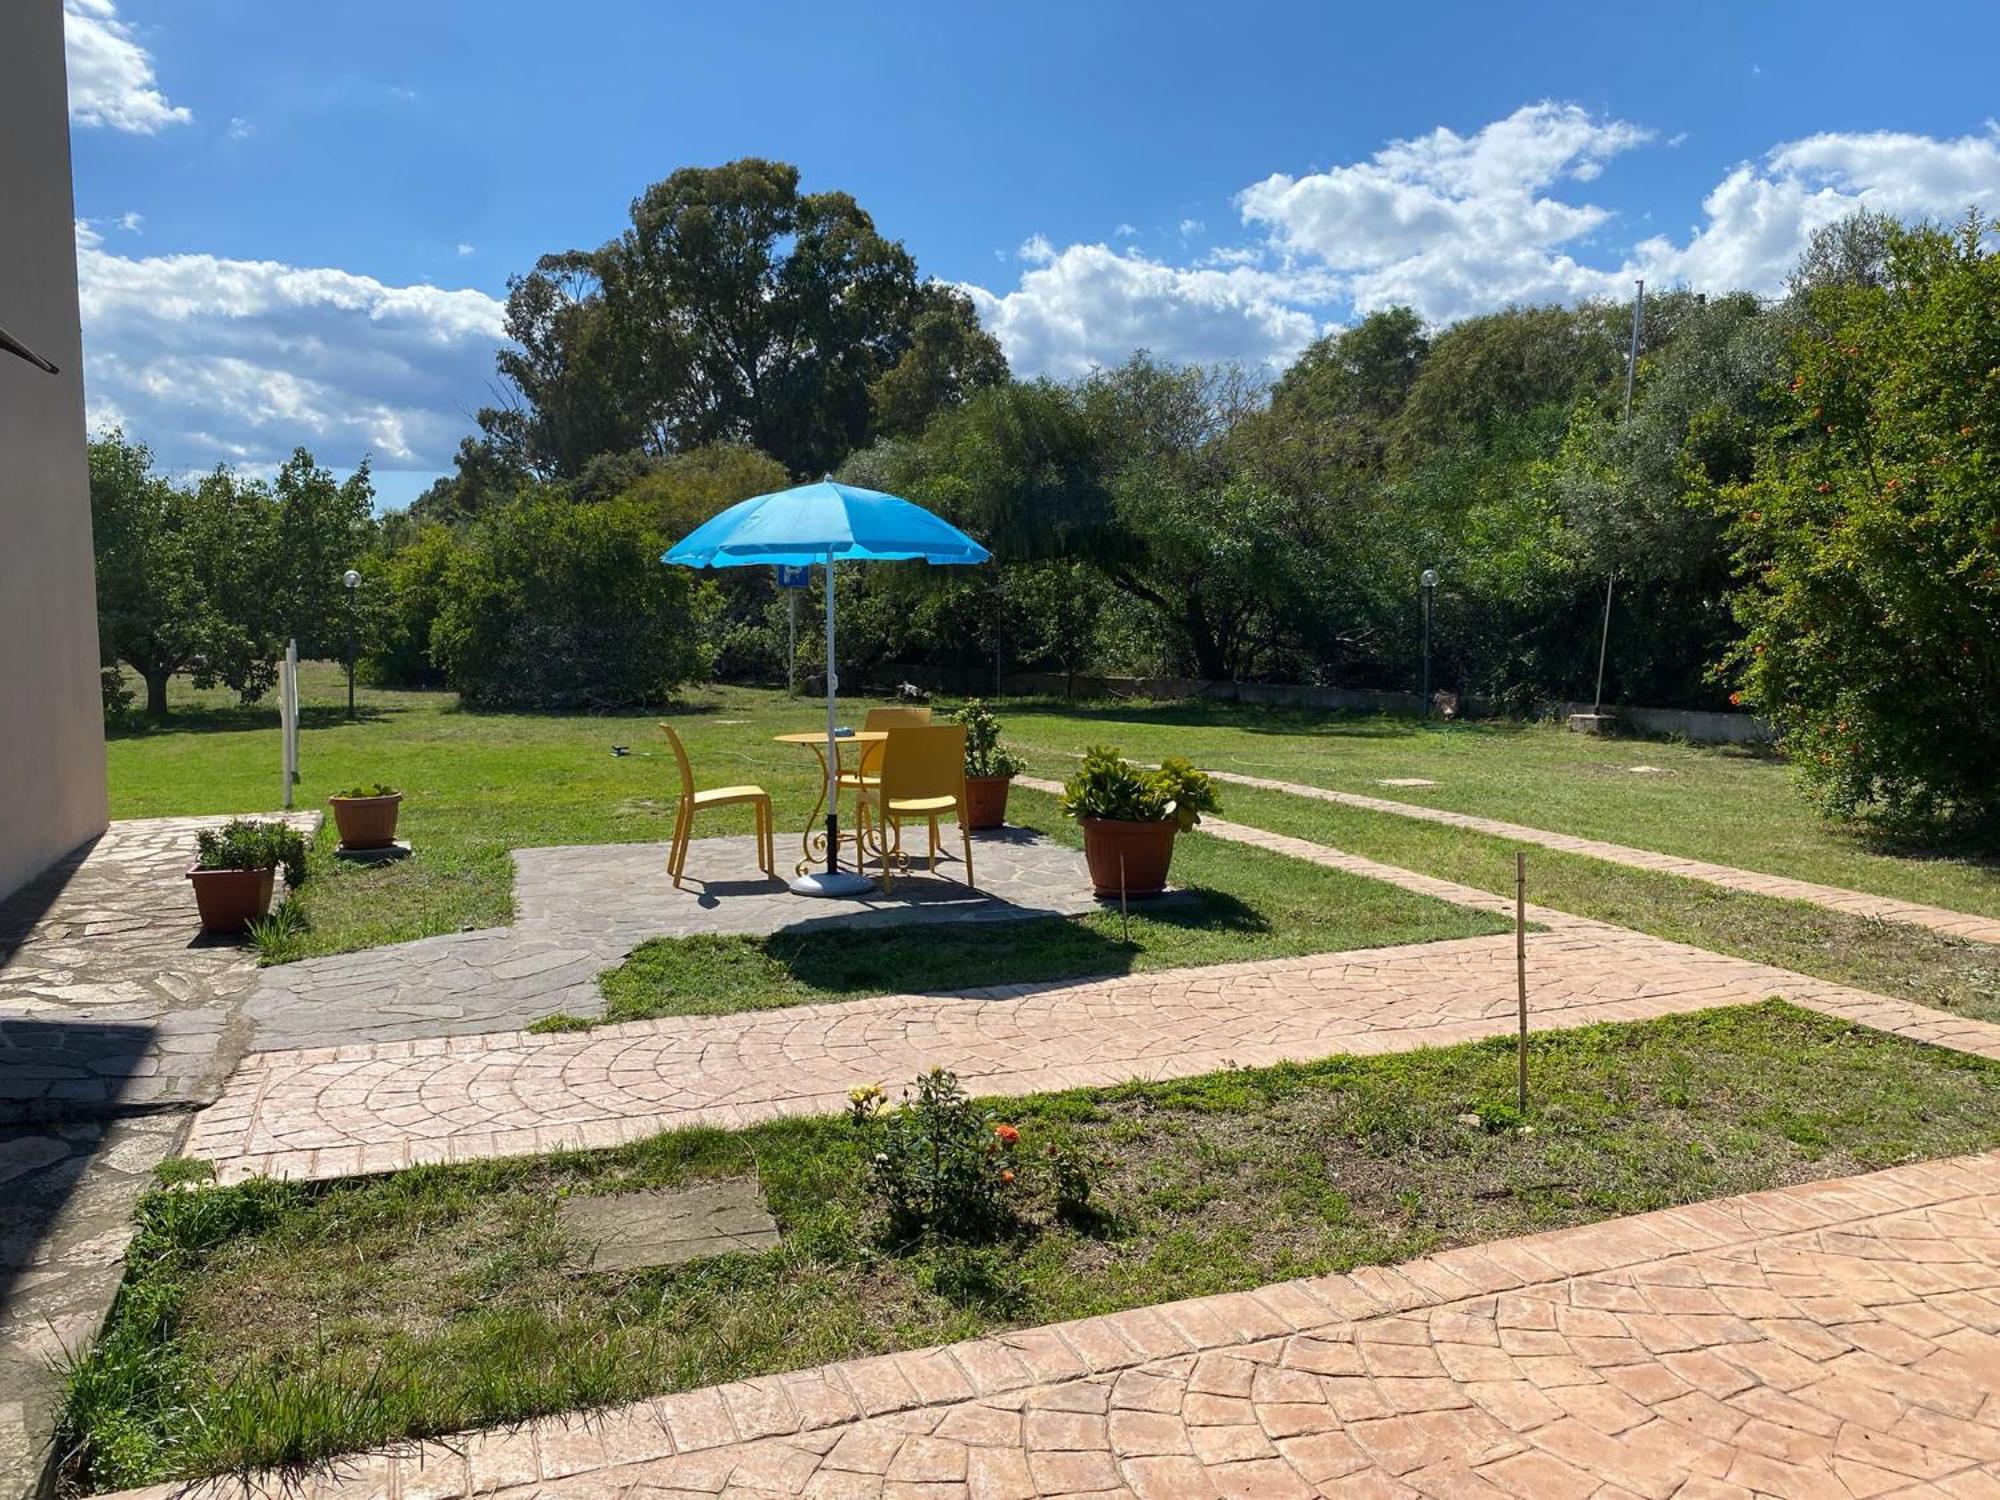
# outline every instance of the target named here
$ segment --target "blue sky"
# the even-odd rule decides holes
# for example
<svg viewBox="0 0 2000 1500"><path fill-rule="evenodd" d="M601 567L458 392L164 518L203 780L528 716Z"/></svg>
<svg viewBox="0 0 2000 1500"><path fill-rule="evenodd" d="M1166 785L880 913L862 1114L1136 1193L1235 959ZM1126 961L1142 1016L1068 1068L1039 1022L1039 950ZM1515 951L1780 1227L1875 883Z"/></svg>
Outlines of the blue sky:
<svg viewBox="0 0 2000 1500"><path fill-rule="evenodd" d="M583 0L560 9L525 1L67 0L88 389L94 421L121 421L175 469L268 464L300 442L337 467L373 453L385 500L403 502L445 463L488 391L504 280L546 250L594 245L616 232L632 196L676 167L759 153L797 163L809 189L847 189L936 276L967 286L1021 373L1073 374L1144 344L1165 355L1280 366L1310 338L1372 307L1407 300L1437 323L1510 302L1624 294L1632 278L1771 291L1812 226L1863 202L1908 216L2000 206L1991 58L2000 54L2000 6L1682 5L1671 16L1617 5L1323 5L703 6Z"/></svg>

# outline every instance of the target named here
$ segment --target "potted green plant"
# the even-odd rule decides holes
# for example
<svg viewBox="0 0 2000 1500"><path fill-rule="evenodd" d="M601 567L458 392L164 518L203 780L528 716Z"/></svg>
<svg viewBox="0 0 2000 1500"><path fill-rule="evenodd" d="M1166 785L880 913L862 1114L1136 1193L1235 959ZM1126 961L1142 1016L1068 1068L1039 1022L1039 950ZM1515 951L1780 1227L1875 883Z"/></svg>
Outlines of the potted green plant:
<svg viewBox="0 0 2000 1500"><path fill-rule="evenodd" d="M982 701L975 699L966 701L953 716L965 729L965 779L969 829L977 831L1003 827L1011 780L1025 768L1021 759L1000 744L1000 721Z"/></svg>
<svg viewBox="0 0 2000 1500"><path fill-rule="evenodd" d="M364 851L390 848L394 844L402 792L381 782L347 789L330 797L342 849L348 851Z"/></svg>
<svg viewBox="0 0 2000 1500"><path fill-rule="evenodd" d="M275 871L282 865L288 889L295 889L305 880L305 844L301 833L281 822L235 819L219 828L202 829L197 835L196 860L187 875L193 886L202 931L210 933L238 933L268 912L273 894Z"/></svg>
<svg viewBox="0 0 2000 1500"><path fill-rule="evenodd" d="M1177 832L1196 826L1202 813L1218 810L1212 779L1182 758L1168 758L1157 771L1138 767L1123 759L1115 748L1090 747L1075 775L1065 784L1061 805L1063 813L1076 819L1083 832L1088 870L1097 896L1153 897L1164 892Z"/></svg>

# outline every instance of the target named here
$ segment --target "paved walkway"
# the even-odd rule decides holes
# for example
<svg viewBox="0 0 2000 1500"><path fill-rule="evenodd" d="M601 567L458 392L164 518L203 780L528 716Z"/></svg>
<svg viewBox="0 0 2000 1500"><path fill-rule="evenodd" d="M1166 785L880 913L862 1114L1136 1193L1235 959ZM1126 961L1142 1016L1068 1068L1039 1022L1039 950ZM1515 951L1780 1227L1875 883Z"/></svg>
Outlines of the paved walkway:
<svg viewBox="0 0 2000 1500"><path fill-rule="evenodd" d="M753 934L915 922L1000 921L1094 909L1080 851L1011 827L975 837L976 892L965 886L957 855L948 849L935 877L921 870L898 881L890 899L875 891L853 900L802 899L757 870L751 836L704 839L692 843L684 886L676 889L666 871L667 845L647 843L530 848L514 851L516 922L506 927L447 934L356 952L300 961L262 970L245 1009L259 1050L319 1047L358 1041L511 1031L557 1011L593 1017L603 1013L596 977L646 939L710 933Z"/></svg>
<svg viewBox="0 0 2000 1500"><path fill-rule="evenodd" d="M932 1066L950 1067L981 1093L1014 1094L1169 1077L1346 1053L1382 1053L1508 1033L1517 1024L1513 937L1497 936L943 995L906 995L734 1015L637 1021L570 1035L491 1034L251 1055L195 1125L186 1152L213 1161L225 1183L260 1174L310 1179L572 1147L605 1148L683 1124L737 1126L778 1116L838 1112L855 1083L904 1080ZM1542 1029L1648 1018L1782 995L1795 1003L1912 1037L2000 1057L2000 1028L1616 928L1572 918L1527 940L1533 1024Z"/></svg>
<svg viewBox="0 0 2000 1500"><path fill-rule="evenodd" d="M653 1500L697 1496L929 1497L988 1500L1083 1494L1181 1500L1209 1497L1513 1497L1517 1500L1801 1500L1885 1496L1994 1497L2000 1481L2000 1156L1982 1155L1763 1193L1439 1254L1402 1265L1277 1285L662 1397L584 1419L554 1419L356 1460L313 1486L318 1500L494 1495L499 1500Z"/></svg>
<svg viewBox="0 0 2000 1500"><path fill-rule="evenodd" d="M1361 809L1432 822L1589 857L1624 866L1674 875L1735 891L1814 904L1854 916L1923 927L1961 938L2000 945L2000 919L1639 849L1604 841L1556 833L1485 817L1263 777L1220 771L1208 773L1218 781L1325 801Z"/></svg>
<svg viewBox="0 0 2000 1500"><path fill-rule="evenodd" d="M95 1334L117 1286L132 1207L185 1124L186 1112L217 1094L248 1040L238 1008L256 980L253 960L239 944L201 941L190 885L185 878L197 831L223 819L170 818L115 822L103 837L0 903L0 1497L30 1491L39 1476L54 1389L51 1365Z"/></svg>

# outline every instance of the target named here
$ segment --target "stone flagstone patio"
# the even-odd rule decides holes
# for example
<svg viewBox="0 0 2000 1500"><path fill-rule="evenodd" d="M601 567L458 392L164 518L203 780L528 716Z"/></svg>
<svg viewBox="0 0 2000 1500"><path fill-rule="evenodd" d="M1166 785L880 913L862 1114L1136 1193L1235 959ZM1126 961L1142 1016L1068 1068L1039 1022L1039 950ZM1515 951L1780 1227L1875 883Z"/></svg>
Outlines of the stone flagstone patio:
<svg viewBox="0 0 2000 1500"><path fill-rule="evenodd" d="M604 1009L596 977L646 939L701 934L754 934L878 924L1003 921L1094 909L1081 852L1046 837L1012 827L974 838L976 890L967 889L957 854L947 851L935 876L918 867L885 898L878 890L852 900L802 898L758 871L750 835L698 840L691 845L683 888L676 889L666 871L666 844L612 844L514 850L516 922L506 927L442 935L365 951L311 959L262 970L245 1008L260 1050L329 1046L352 1041L509 1031L557 1011L596 1017ZM780 873L792 869L781 848Z"/></svg>
<svg viewBox="0 0 2000 1500"><path fill-rule="evenodd" d="M1371 1268L666 1396L584 1418L550 1419L351 1460L310 1484L315 1500L411 1500L492 1495L498 1500L663 1500L699 1496L935 1497L939 1500L1017 1500L1081 1494L1179 1500L1209 1497L1573 1500L1733 1500L1927 1496L1982 1500L2000 1491L2000 1158L1989 1154L1767 1192L1438 1254L1395 1267ZM270 1475L242 1487L253 1494L289 1492ZM164 1485L129 1497L162 1500L181 1491Z"/></svg>

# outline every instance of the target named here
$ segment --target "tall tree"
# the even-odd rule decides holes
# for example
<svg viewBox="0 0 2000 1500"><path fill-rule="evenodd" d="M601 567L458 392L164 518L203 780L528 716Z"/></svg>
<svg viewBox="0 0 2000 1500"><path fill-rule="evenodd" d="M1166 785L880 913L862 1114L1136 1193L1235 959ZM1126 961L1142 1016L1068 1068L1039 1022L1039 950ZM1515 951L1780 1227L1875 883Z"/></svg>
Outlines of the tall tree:
<svg viewBox="0 0 2000 1500"><path fill-rule="evenodd" d="M266 576L274 523L268 498L256 487L241 484L225 469L209 475L192 491L181 489L156 472L150 450L114 431L90 443L89 460L101 656L106 665L123 660L146 684L146 710L153 718L166 716L168 680L177 672L191 672L198 687L224 684L253 699L269 685L276 653Z"/></svg>
<svg viewBox="0 0 2000 1500"><path fill-rule="evenodd" d="M845 193L801 194L793 166L748 157L717 168L682 168L633 202L629 229L599 249L550 255L511 283L506 329L518 347L502 352L498 366L520 397L517 408L481 413L488 434L544 476L573 477L595 454L640 448L656 454L718 441L745 442L772 455L796 475L828 471L869 436L871 386L903 360L921 316L939 305L920 288L913 259Z"/></svg>
<svg viewBox="0 0 2000 1500"><path fill-rule="evenodd" d="M342 581L344 573L362 562L369 552L374 492L366 461L345 481L338 480L301 447L279 469L272 488L276 509L274 542L268 578L269 595L283 633L296 638L303 659L344 658L351 601Z"/></svg>
<svg viewBox="0 0 2000 1500"><path fill-rule="evenodd" d="M936 415L957 406L979 389L1003 383L1010 377L1008 363L998 341L981 327L971 299L956 289L934 281L922 287L923 306L912 326L909 348L869 387L876 437L915 435Z"/></svg>

